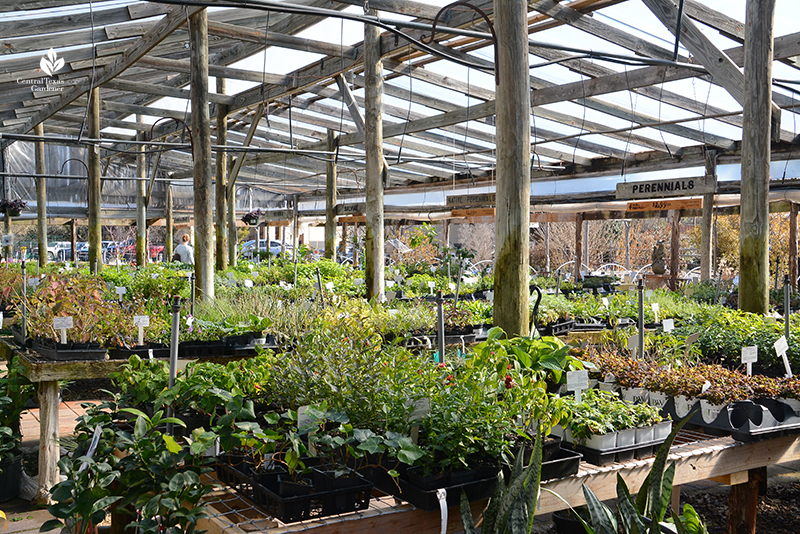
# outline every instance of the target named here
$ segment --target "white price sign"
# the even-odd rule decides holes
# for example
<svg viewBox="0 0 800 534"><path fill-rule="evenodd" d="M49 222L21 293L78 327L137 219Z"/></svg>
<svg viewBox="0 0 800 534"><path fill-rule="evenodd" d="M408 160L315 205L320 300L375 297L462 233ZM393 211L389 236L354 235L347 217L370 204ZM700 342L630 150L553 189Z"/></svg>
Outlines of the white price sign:
<svg viewBox="0 0 800 534"><path fill-rule="evenodd" d="M670 332L674 330L674 320L672 319L664 319L663 324L663 331L666 332Z"/></svg>
<svg viewBox="0 0 800 534"><path fill-rule="evenodd" d="M575 401L580 403L582 399L582 390L588 389L589 382L587 370L579 370L575 371L567 371L567 391L575 391Z"/></svg>
<svg viewBox="0 0 800 534"><path fill-rule="evenodd" d="M639 343L638 334L634 334L628 338L627 344L627 348L631 350L637 349L639 345Z"/></svg>
<svg viewBox="0 0 800 534"><path fill-rule="evenodd" d="M659 312L660 308L658 303L652 303L651 306L655 316L655 323L659 322Z"/></svg>
<svg viewBox="0 0 800 534"><path fill-rule="evenodd" d="M253 280L249 279L244 279L243 281L244 287L248 288L252 288L254 287L254 283Z"/></svg>
<svg viewBox="0 0 800 534"><path fill-rule="evenodd" d="M609 301L607 297L602 297L602 303L607 310L609 307Z"/></svg>
<svg viewBox="0 0 800 534"><path fill-rule="evenodd" d="M145 315L139 315L133 317L133 322L134 326L141 327L150 327L150 321L149 316Z"/></svg>
<svg viewBox="0 0 800 534"><path fill-rule="evenodd" d="M785 368L787 378L791 378L793 375L790 363L788 359L787 353L789 346L785 336L782 336L773 344L777 354L782 358Z"/></svg>
<svg viewBox="0 0 800 534"><path fill-rule="evenodd" d="M55 317L53 320L53 325L54 329L58 330L63 329L68 329L73 327L73 317Z"/></svg>
<svg viewBox="0 0 800 534"><path fill-rule="evenodd" d="M124 286L116 286L115 289L116 294L121 297L122 295L126 294L127 290L128 289Z"/></svg>

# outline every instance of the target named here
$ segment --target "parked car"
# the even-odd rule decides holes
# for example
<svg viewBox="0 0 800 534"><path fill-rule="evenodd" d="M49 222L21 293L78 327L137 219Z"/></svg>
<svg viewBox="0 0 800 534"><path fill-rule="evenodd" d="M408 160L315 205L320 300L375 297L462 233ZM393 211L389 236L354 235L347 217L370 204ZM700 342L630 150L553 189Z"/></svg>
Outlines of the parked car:
<svg viewBox="0 0 800 534"><path fill-rule="evenodd" d="M267 240L259 240L259 246L258 248L259 252L264 252L268 251L276 257L280 255L285 251L280 241L270 240L267 246ZM242 243L241 255L247 258L252 258L254 255L256 240L250 240ZM292 245L287 243L285 246L285 250L288 255L291 255Z"/></svg>

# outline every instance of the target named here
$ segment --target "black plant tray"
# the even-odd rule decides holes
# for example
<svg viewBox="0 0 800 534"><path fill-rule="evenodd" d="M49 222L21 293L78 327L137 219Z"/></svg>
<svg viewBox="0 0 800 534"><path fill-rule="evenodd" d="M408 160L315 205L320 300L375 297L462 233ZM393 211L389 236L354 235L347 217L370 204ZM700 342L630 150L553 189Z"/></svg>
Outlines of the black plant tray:
<svg viewBox="0 0 800 534"><path fill-rule="evenodd" d="M554 336L565 335L571 331L575 323L574 318L569 320L537 327L537 329L542 336Z"/></svg>
<svg viewBox="0 0 800 534"><path fill-rule="evenodd" d="M563 478L575 475L578 471L580 462L583 456L580 452L561 448L555 456L556 457L542 463L541 480L547 480Z"/></svg>
<svg viewBox="0 0 800 534"><path fill-rule="evenodd" d="M140 345L129 348L125 347L115 347L108 350L109 358L113 360L127 360L131 355L136 355L144 359L149 358L149 350L153 349L153 358L169 358L169 346L159 343L151 343L146 345Z"/></svg>
<svg viewBox="0 0 800 534"><path fill-rule="evenodd" d="M189 359L198 358L221 357L225 355L225 343L221 340L215 340L213 341L193 341L181 342L179 345L179 357Z"/></svg>
<svg viewBox="0 0 800 534"><path fill-rule="evenodd" d="M253 333L234 336L224 337L225 349L226 354L240 356L256 354L256 337ZM278 348L274 334L265 334L265 343L260 345L267 348Z"/></svg>
<svg viewBox="0 0 800 534"><path fill-rule="evenodd" d="M382 469L373 469L368 476L374 483L376 487L382 491L408 502L420 510L433 511L440 509L437 493L438 489L424 490L412 484L402 476L395 480ZM463 489L470 502L488 499L493 493L497 480L498 468L482 465L478 470L475 480L466 483L451 485L444 487L447 492L446 500L448 507L460 506L460 496Z"/></svg>
<svg viewBox="0 0 800 534"><path fill-rule="evenodd" d="M607 328L608 324L600 321L594 318L582 318L576 319L572 329L574 331L592 331L603 330Z"/></svg>
<svg viewBox="0 0 800 534"><path fill-rule="evenodd" d="M31 348L32 344L32 340L23 336L21 328L19 324L15 324L11 326L11 330L13 337L15 341L19 346L24 347Z"/></svg>
<svg viewBox="0 0 800 534"><path fill-rule="evenodd" d="M635 458L639 459L648 457L653 455L655 450L666 440L662 439L627 446L601 450L593 449L572 443L563 443L563 447L581 454L586 462L598 466L604 466L612 463L629 461Z"/></svg>
<svg viewBox="0 0 800 534"><path fill-rule="evenodd" d="M289 523L366 509L369 505L373 484L362 477L363 483L355 487L329 491L316 491L312 494L287 497L282 497L257 483L249 476L234 468L229 465L218 463L216 469L218 479L232 487L236 492L249 499L273 517L285 523Z"/></svg>
<svg viewBox="0 0 800 534"><path fill-rule="evenodd" d="M33 341L32 349L38 353L44 358L56 361L69 361L88 360L95 361L104 360L107 353L106 349L95 343L79 344L63 344L57 343L47 340L41 340L37 339Z"/></svg>
<svg viewBox="0 0 800 534"><path fill-rule="evenodd" d="M731 435L736 441L750 442L777 437L786 434L795 434L800 433L800 416L785 404L773 399L761 399L757 401L737 401L730 404L721 410L715 420L709 423L703 419L698 401L690 410L696 410L689 421L686 427L695 428L701 428L705 432L712 435ZM680 420L675 410L674 399L670 398L662 409L662 413L669 414L673 420Z"/></svg>

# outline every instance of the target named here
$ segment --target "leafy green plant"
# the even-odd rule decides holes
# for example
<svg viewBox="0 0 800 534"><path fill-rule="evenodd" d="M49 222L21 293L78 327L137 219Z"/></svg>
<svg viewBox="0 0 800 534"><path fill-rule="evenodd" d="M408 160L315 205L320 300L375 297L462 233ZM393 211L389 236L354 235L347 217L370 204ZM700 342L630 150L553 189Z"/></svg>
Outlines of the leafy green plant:
<svg viewBox="0 0 800 534"><path fill-rule="evenodd" d="M523 450L518 453L507 486L502 471L499 472L494 492L488 503L484 516L481 532L485 534L529 534L532 530L535 512L538 502L540 491L543 435L541 431L537 431L533 451L527 468L523 468ZM462 490L460 506L461 518L465 534L476 534L476 529L470 506L466 494Z"/></svg>

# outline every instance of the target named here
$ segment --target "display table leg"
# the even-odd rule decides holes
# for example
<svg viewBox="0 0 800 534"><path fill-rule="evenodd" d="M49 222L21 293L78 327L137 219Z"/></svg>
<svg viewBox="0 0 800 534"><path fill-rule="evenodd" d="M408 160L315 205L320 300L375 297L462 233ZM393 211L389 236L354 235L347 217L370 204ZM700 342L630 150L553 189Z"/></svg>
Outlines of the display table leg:
<svg viewBox="0 0 800 534"><path fill-rule="evenodd" d="M59 442L59 388L58 381L44 381L39 383L39 390L38 394L39 402L40 432L39 455L39 475L38 480L37 503L41 505L51 504L50 490L59 480L59 472L58 463L60 455Z"/></svg>
<svg viewBox="0 0 800 534"><path fill-rule="evenodd" d="M743 483L732 485L729 498L729 505L727 530L728 534L756 534L756 519L759 489L762 480L766 475L766 468L756 468L748 470L748 481Z"/></svg>

